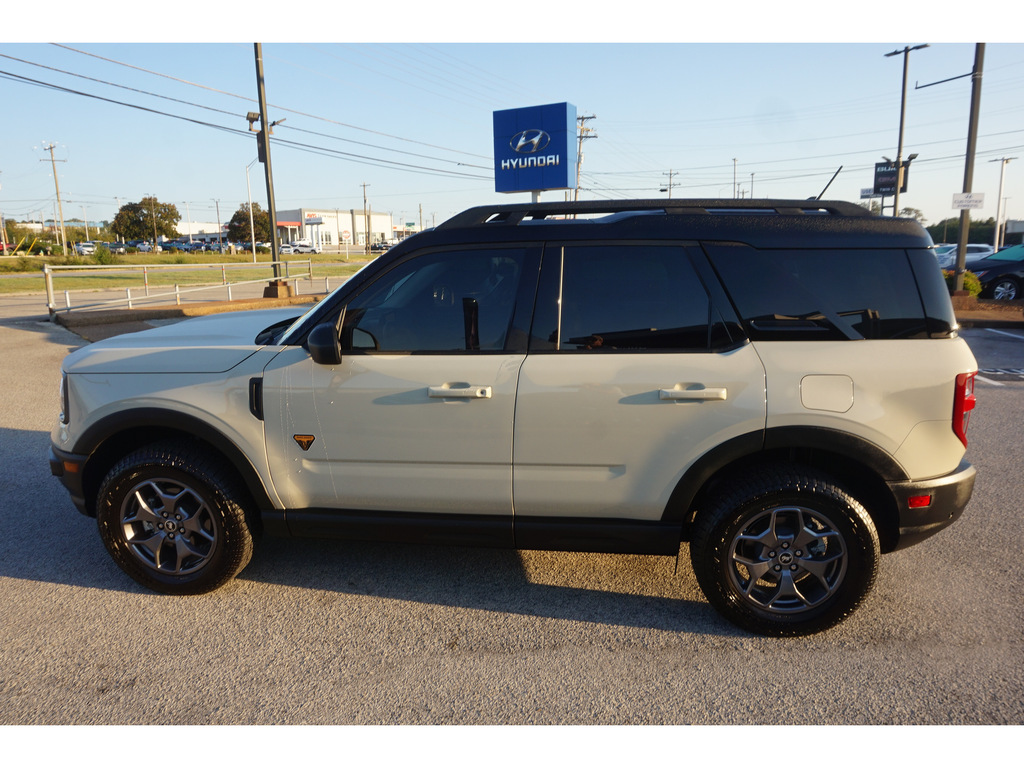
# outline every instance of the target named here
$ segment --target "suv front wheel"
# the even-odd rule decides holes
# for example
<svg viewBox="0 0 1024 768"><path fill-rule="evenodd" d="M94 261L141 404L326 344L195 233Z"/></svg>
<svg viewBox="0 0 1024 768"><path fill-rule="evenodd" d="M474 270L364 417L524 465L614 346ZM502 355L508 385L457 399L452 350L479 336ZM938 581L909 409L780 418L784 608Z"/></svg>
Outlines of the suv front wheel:
<svg viewBox="0 0 1024 768"><path fill-rule="evenodd" d="M215 590L238 574L252 558L254 539L247 515L239 500L245 498L231 474L199 449L178 441L145 446L121 459L105 477L98 494L97 519L101 539L117 564L137 582L153 590L170 594L196 594Z"/></svg>
<svg viewBox="0 0 1024 768"><path fill-rule="evenodd" d="M755 633L777 636L804 635L827 629L845 618L864 600L874 582L879 554L879 540L874 524L863 506L836 483L813 470L778 466L746 476L719 496L704 515L698 516L691 546L691 562L700 586L713 606L731 621Z"/></svg>

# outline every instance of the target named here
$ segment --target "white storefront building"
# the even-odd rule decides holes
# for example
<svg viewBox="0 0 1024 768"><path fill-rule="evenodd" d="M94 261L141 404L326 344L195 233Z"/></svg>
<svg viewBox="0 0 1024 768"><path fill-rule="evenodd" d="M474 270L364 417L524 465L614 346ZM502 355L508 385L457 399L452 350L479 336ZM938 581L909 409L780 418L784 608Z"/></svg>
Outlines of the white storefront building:
<svg viewBox="0 0 1024 768"><path fill-rule="evenodd" d="M297 209L277 211L278 234L282 243L294 242L298 240L307 240L313 245L323 249L346 245L363 245L392 240L395 236L391 213L364 212L356 209L321 209L301 208Z"/></svg>

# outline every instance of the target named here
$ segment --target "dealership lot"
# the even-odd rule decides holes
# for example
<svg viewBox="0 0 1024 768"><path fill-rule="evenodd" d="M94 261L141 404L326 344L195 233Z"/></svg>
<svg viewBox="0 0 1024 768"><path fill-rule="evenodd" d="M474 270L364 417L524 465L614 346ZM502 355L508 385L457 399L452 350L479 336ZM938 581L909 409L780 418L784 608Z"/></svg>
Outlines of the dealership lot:
<svg viewBox="0 0 1024 768"><path fill-rule="evenodd" d="M59 360L83 340L42 316L38 297L0 300L0 392L0 581L5 607L0 629L0 724L35 724L536 723L585 724L1024 724L1024 621L1018 586L1023 580L1024 440L1024 330L973 328L964 332L982 367L968 457L980 470L974 500L959 523L916 547L884 557L875 590L855 616L828 632L807 638L780 640L746 635L721 619L702 598L683 550L679 565L669 557L524 552L267 539L239 580L214 594L176 599L144 591L116 568L101 545L94 522L78 514L46 465L49 430L56 412Z"/></svg>

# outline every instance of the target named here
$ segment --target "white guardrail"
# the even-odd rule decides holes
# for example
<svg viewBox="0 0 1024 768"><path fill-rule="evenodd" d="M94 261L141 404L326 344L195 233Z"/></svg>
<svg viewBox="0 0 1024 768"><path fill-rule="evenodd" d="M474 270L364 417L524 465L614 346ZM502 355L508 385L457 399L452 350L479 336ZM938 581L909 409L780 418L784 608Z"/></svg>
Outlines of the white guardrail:
<svg viewBox="0 0 1024 768"><path fill-rule="evenodd" d="M284 267L274 270L278 277L269 276L253 280L229 281L227 272L241 270L253 271L254 265L246 263L214 264L120 265L97 265L63 266L44 265L43 269L46 289L47 306L50 316L58 312L124 306L130 309L141 303L156 303L173 298L176 305L180 305L183 295L215 290L226 290L228 301L232 300L232 287L273 282L294 282L300 277L313 281L312 260L261 262L256 268ZM104 272L116 272L142 276L143 286L124 287L125 297L121 298L77 304L72 303L70 290L64 290L64 307L58 307L53 282L54 274L59 272L63 276L92 276ZM198 270L220 270L220 282L197 285L182 288L177 284L173 284L173 289L155 293L150 291L149 274L161 272L190 272ZM329 281L324 277L325 291L330 292ZM294 267L302 267L295 275L291 274Z"/></svg>

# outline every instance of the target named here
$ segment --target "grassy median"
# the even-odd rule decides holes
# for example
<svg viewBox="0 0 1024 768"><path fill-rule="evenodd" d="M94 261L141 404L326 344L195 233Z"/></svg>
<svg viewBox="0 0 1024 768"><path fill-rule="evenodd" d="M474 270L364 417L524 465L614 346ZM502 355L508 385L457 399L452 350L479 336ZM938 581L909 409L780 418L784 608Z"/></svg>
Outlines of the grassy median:
<svg viewBox="0 0 1024 768"><path fill-rule="evenodd" d="M102 271L87 257L35 257L23 256L0 259L0 294L45 293L44 264L63 268L53 272L53 291L115 290L148 286L191 286L220 284L226 279L230 283L267 279L274 277L270 254L257 254L257 261L253 265L251 253L235 254L194 254L172 253L136 253L116 256L117 262L105 264ZM353 274L366 263L364 254L352 254L350 261L345 259L345 253L288 255L281 260L288 263L288 275L292 277L309 276L310 266L314 280ZM62 267L80 267L79 271ZM282 264L281 275L285 276L285 268Z"/></svg>

